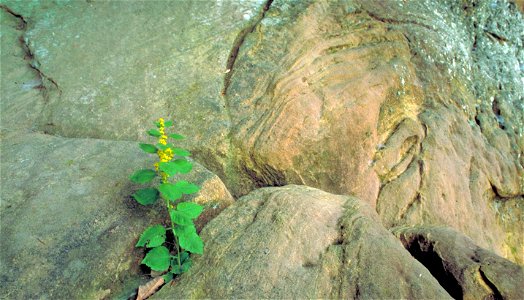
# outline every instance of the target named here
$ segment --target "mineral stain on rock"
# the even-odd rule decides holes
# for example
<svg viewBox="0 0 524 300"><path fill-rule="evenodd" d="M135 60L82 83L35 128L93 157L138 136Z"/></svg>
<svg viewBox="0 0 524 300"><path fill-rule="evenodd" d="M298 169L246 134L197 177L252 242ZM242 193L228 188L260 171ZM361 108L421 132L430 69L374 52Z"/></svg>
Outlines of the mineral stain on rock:
<svg viewBox="0 0 524 300"><path fill-rule="evenodd" d="M166 220L159 210L144 210L129 197L136 188L126 179L133 169L150 164L135 144L145 141L143 130L159 116L173 117L179 133L190 137L180 145L193 153L197 172L190 180L202 186L201 192L192 199L208 207L197 225L206 243L204 256L196 257L193 271L182 276L153 296L159 298L394 298L521 299L523 278L524 129L523 34L522 2L516 1L397 1L359 0L337 1L167 1L140 3L89 1L59 2L2 0L1 4L0 167L0 232L3 242L0 247L1 293L6 298L125 298L150 279L138 268L143 253L133 247L140 232L155 221Z"/></svg>

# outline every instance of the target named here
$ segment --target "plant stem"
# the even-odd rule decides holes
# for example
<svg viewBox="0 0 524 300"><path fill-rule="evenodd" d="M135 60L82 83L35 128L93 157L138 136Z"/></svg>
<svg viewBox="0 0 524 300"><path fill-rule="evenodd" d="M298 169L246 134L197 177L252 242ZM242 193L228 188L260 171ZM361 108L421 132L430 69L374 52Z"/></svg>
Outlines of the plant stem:
<svg viewBox="0 0 524 300"><path fill-rule="evenodd" d="M169 200L166 199L166 204L169 216L170 216L171 227L172 231L175 241L175 243L177 247L177 258L179 269L180 271L181 269L180 250L180 246L178 240L175 230L173 220L171 219L170 208L171 210Z"/></svg>

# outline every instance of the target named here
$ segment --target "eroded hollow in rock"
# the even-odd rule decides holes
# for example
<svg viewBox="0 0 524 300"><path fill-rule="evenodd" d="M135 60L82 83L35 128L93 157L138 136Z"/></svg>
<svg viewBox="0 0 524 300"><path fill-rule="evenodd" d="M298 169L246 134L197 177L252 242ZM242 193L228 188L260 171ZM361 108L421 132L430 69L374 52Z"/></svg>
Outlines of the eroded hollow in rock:
<svg viewBox="0 0 524 300"><path fill-rule="evenodd" d="M406 248L414 258L424 265L437 280L444 289L455 299L463 299L463 292L459 283L453 275L450 269L452 267L445 262L434 249L433 242L426 240L424 236L418 235L406 242L403 242Z"/></svg>

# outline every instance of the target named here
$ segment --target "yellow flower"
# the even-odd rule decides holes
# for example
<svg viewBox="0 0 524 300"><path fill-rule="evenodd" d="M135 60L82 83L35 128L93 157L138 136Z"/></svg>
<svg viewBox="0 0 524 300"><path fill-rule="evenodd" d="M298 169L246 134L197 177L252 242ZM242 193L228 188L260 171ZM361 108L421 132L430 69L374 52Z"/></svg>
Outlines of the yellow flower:
<svg viewBox="0 0 524 300"><path fill-rule="evenodd" d="M162 162L169 162L174 156L173 151L171 148L167 148L163 150L158 149L157 154L159 158L159 162L155 163L155 170L158 171L159 169L159 163ZM158 142L163 145L167 145L167 136L165 133L165 122L163 118L159 118L158 120L160 136ZM164 172L161 172L160 174L162 178L162 182L166 183L169 176L169 175Z"/></svg>

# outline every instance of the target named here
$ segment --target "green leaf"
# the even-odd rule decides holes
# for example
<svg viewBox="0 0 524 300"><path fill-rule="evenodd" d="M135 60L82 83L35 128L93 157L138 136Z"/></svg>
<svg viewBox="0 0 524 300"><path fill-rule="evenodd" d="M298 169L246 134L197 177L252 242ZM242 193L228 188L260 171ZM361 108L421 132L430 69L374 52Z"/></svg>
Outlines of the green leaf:
<svg viewBox="0 0 524 300"><path fill-rule="evenodd" d="M183 180L181 180L175 183L176 187L184 194L192 194L198 192L200 189L200 187L196 185Z"/></svg>
<svg viewBox="0 0 524 300"><path fill-rule="evenodd" d="M175 224L182 225L191 225L194 223L193 222L190 217L183 213L176 210L171 210L169 211L171 219Z"/></svg>
<svg viewBox="0 0 524 300"><path fill-rule="evenodd" d="M203 254L203 250L204 244L202 240L196 232L191 234L185 235L181 235L179 238L179 243L181 247L187 251L198 254Z"/></svg>
<svg viewBox="0 0 524 300"><path fill-rule="evenodd" d="M198 217L202 212L203 211L203 207L195 203L191 202L182 202L177 205L176 210L177 211L182 213L186 216L192 219L194 219Z"/></svg>
<svg viewBox="0 0 524 300"><path fill-rule="evenodd" d="M175 148L174 147L173 152L175 155L186 157L184 156L190 156L191 154L190 152L184 149L180 148Z"/></svg>
<svg viewBox="0 0 524 300"><path fill-rule="evenodd" d="M169 162L161 162L159 165L159 169L164 172L170 176L172 176L178 173L180 173L184 174L189 173L192 169L192 164L188 161L184 159L176 159L176 160Z"/></svg>
<svg viewBox="0 0 524 300"><path fill-rule="evenodd" d="M152 129L146 132L151 136L156 137L160 137L161 135L161 134L158 130L154 129Z"/></svg>
<svg viewBox="0 0 524 300"><path fill-rule="evenodd" d="M169 272L167 273L164 275L163 274L164 283L169 283L173 278L173 273Z"/></svg>
<svg viewBox="0 0 524 300"><path fill-rule="evenodd" d="M180 259L181 263L184 263L189 257L189 253L186 251L184 251L180 253Z"/></svg>
<svg viewBox="0 0 524 300"><path fill-rule="evenodd" d="M178 171L183 174L189 173L192 169L192 164L188 161L185 159L177 159L172 162L177 166Z"/></svg>
<svg viewBox="0 0 524 300"><path fill-rule="evenodd" d="M130 176L130 180L136 183L147 183L151 181L157 174L154 170L148 169L143 169L138 171L137 171L132 175Z"/></svg>
<svg viewBox="0 0 524 300"><path fill-rule="evenodd" d="M167 121L165 121L164 124L165 127L171 127L173 125L173 121L169 120Z"/></svg>
<svg viewBox="0 0 524 300"><path fill-rule="evenodd" d="M140 143L139 146L144 152L151 153L156 153L158 149L155 146L151 144Z"/></svg>
<svg viewBox="0 0 524 300"><path fill-rule="evenodd" d="M178 237L185 236L189 236L196 233L196 228L192 222L190 224L186 225L177 225L175 229L175 235Z"/></svg>
<svg viewBox="0 0 524 300"><path fill-rule="evenodd" d="M148 248L152 248L157 247L161 245L165 242L166 236L166 229L161 225L155 225L146 229L142 234L136 245L136 247L142 247L146 246Z"/></svg>
<svg viewBox="0 0 524 300"><path fill-rule="evenodd" d="M158 197L159 191L155 188L144 188L146 189L141 189L136 192L136 193L132 195L137 202L143 205L149 205L155 203Z"/></svg>
<svg viewBox="0 0 524 300"><path fill-rule="evenodd" d="M155 248L154 248L146 254L145 258L142 260L142 264L144 264L151 268L154 271L160 272L165 271L169 268L171 259L169 251L165 246L160 246Z"/></svg>
<svg viewBox="0 0 524 300"><path fill-rule="evenodd" d="M182 135L176 134L169 134L168 136L176 140L181 140L186 138Z"/></svg>
<svg viewBox="0 0 524 300"><path fill-rule="evenodd" d="M169 200L174 201L181 198L182 197L182 193L176 185L169 183L164 183L160 185L159 185L158 189L162 195L164 197Z"/></svg>
<svg viewBox="0 0 524 300"><path fill-rule="evenodd" d="M172 260L171 264L172 270L170 271L174 274L182 274L188 271L192 265L192 260L189 258L187 258L183 263L181 259L181 266L178 265L178 259L176 258Z"/></svg>

